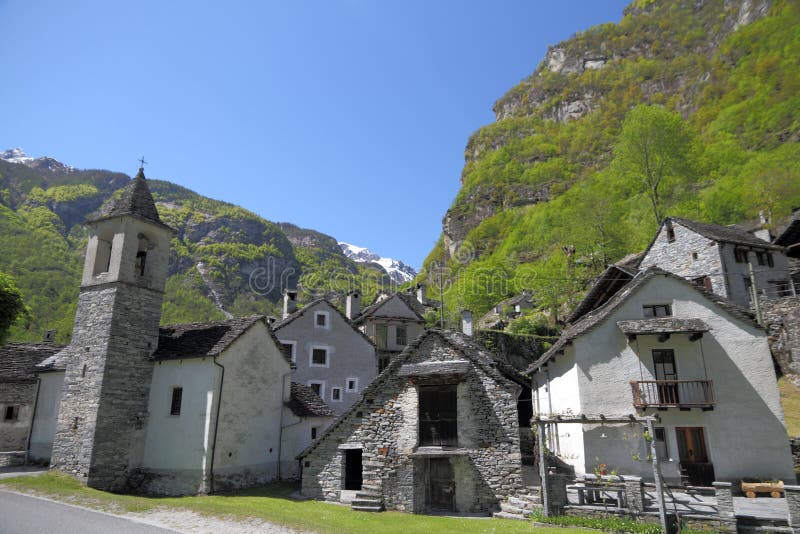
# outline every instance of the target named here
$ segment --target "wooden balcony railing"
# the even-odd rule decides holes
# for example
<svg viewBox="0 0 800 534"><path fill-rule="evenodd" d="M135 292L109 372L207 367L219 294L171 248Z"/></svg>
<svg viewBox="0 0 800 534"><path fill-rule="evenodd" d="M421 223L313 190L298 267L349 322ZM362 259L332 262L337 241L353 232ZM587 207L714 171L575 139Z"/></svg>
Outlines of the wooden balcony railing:
<svg viewBox="0 0 800 534"><path fill-rule="evenodd" d="M708 380L654 380L652 381L632 381L633 403L636 408L667 408L671 407L686 408L698 407L703 408L712 407L715 403L712 381Z"/></svg>

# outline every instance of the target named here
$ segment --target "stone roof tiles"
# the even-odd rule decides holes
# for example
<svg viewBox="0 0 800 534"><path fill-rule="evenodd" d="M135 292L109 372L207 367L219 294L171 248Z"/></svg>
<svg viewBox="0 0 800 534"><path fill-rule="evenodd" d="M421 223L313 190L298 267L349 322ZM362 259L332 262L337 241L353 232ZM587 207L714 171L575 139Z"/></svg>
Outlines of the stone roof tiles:
<svg viewBox="0 0 800 534"><path fill-rule="evenodd" d="M169 228L160 218L153 198L145 178L142 168L122 192L121 196L102 206L99 211L86 222L94 222L122 216L131 216Z"/></svg>
<svg viewBox="0 0 800 534"><path fill-rule="evenodd" d="M309 387L292 381L291 386L291 398L287 405L296 416L301 417L331 417L335 415L334 413L320 397L316 392Z"/></svg>
<svg viewBox="0 0 800 534"><path fill-rule="evenodd" d="M256 315L219 322L179 324L161 327L159 333L159 342L158 347L151 357L154 360L170 360L212 356L216 356L225 350L240 336L254 324L259 321L265 321L265 317L261 315Z"/></svg>
<svg viewBox="0 0 800 534"><path fill-rule="evenodd" d="M723 226L715 224L693 221L688 219L676 217L670 217L665 220L670 220L712 240L763 248L770 248L777 249L782 247L772 244L757 237L745 230L731 226Z"/></svg>
<svg viewBox="0 0 800 534"><path fill-rule="evenodd" d="M663 317L659 318L653 318L632 320L618 321L617 325L624 334L631 335L663 334L680 333L697 333L710 331L708 325L703 321L699 319L685 319L673 317Z"/></svg>
<svg viewBox="0 0 800 534"><path fill-rule="evenodd" d="M49 358L64 348L64 346L50 343L8 343L0 348L0 382L32 382L36 380L37 365L44 360Z"/></svg>

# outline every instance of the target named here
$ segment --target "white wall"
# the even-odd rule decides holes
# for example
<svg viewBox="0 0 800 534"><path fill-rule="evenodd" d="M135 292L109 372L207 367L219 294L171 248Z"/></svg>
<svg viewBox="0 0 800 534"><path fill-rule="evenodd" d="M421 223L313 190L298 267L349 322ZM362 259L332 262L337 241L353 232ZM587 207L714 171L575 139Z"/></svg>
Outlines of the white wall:
<svg viewBox="0 0 800 534"><path fill-rule="evenodd" d="M312 443L311 432L312 426L317 428L316 435L318 439L329 425L334 421L335 417L299 417L293 414L289 408L285 408L284 414L283 441L281 447L281 479L296 479L300 477L299 461L295 457Z"/></svg>
<svg viewBox="0 0 800 534"><path fill-rule="evenodd" d="M49 461L51 453L57 422L64 376L64 371L43 373L39 375L40 383L35 416L32 429L29 456L35 460Z"/></svg>
<svg viewBox="0 0 800 534"><path fill-rule="evenodd" d="M710 457L718 480L738 480L744 477L763 477L793 480L794 476L775 374L765 334L759 329L733 317L685 283L659 275L652 278L602 323L575 340L571 349L575 351L580 389L580 412L590 414L621 415L635 413L630 381L654 379L651 349L656 348L672 348L675 352L679 379L705 379L706 375L712 381L717 404L712 411L648 410L648 414L659 414L667 431L668 446L675 462L664 466L665 477L678 476L677 443L674 430L675 426L700 426L704 428ZM587 425L584 430L586 470L592 471L597 459L622 473L648 475L650 466L632 460L631 455L641 450L631 435L641 435L641 429L624 425L620 427L591 428ZM676 317L702 319L711 329L701 340L689 342L686 335L676 334L661 344L652 336L640 336L629 345L617 325L618 320L642 319L642 304L670 304Z"/></svg>

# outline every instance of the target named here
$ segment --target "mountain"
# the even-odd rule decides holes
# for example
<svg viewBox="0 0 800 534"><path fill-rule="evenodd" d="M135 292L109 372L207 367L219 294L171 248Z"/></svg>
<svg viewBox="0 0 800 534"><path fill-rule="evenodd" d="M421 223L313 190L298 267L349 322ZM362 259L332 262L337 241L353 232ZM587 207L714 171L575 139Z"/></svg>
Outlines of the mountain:
<svg viewBox="0 0 800 534"><path fill-rule="evenodd" d="M340 302L348 289L359 286L367 299L373 298L380 288L389 286L391 281L381 267L353 262L343 254L335 239L322 233L285 223L273 223L238 206L205 197L168 181L148 179L161 219L177 231L172 243L166 292L162 312L162 323L171 323L215 320L254 313L279 314L281 293L284 287L298 287L302 303L320 295ZM124 188L131 178L125 174L103 170L79 170L49 158L31 158L20 149L5 150L0 158L0 264L0 270L13 275L32 313L29 323L12 328L11 340L40 340L43 330L53 328L58 331L58 340L65 343L70 337L83 264L83 255L88 235L83 222Z"/></svg>
<svg viewBox="0 0 800 534"><path fill-rule="evenodd" d="M459 192L443 218L442 236L423 264L422 277L448 274L444 300L448 311L467 308L481 314L497 302L524 289L532 289L550 321L562 315L586 290L586 281L600 273L605 265L644 248L658 225L644 173L631 171L632 147L645 138L622 134L641 125L656 124L646 117L666 115L683 143L657 190L663 213L727 225L754 220L762 210L777 220L789 214L800 203L800 71L795 67L800 51L800 2L785 0L635 0L625 10L621 21L593 27L547 49L534 72L500 97L494 105L495 121L475 132L467 142Z"/></svg>
<svg viewBox="0 0 800 534"><path fill-rule="evenodd" d="M346 257L358 263L375 264L379 265L389 276L394 283L401 284L411 281L417 276L417 272L411 267L401 261L390 258L386 258L372 252L366 248L342 242L337 243Z"/></svg>

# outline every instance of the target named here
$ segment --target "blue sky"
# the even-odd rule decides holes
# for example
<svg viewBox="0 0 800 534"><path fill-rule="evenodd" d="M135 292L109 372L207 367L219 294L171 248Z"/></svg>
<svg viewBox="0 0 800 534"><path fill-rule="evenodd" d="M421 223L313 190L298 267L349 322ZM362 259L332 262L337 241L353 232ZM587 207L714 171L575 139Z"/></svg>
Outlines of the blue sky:
<svg viewBox="0 0 800 534"><path fill-rule="evenodd" d="M345 0L264 2L130 1L44 1L0 0L0 103L2 110L0 149L20 146L33 157L48 155L79 168L103 168L134 174L141 154L148 161L147 176L172 181L210 197L238 204L272 221L289 221L419 266L441 233L441 219L458 191L464 147L471 132L493 121L493 102L536 68L547 47L595 24L620 21L625 2L618 0L399 1Z"/></svg>

